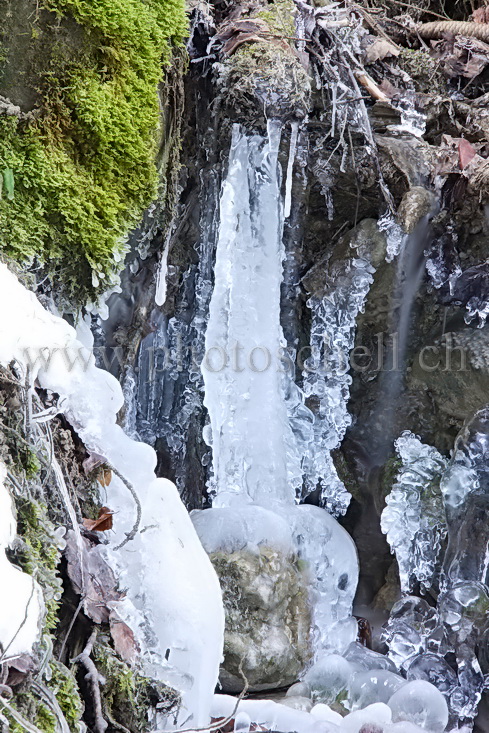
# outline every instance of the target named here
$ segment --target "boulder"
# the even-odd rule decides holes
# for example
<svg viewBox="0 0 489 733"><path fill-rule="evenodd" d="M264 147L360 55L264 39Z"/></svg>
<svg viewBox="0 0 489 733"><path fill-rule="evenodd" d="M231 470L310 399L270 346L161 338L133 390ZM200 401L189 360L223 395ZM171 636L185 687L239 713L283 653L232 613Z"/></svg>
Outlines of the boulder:
<svg viewBox="0 0 489 733"><path fill-rule="evenodd" d="M224 658L220 673L220 682L224 692L235 693L243 689L245 676L251 691L258 691L285 686L294 683L312 658L312 648L310 636L311 622L311 613L308 599L307 580L296 557L288 555L271 548L261 546L256 554L245 548L228 555L220 552L211 553L210 557L219 578L223 594L226 620L224 648Z"/></svg>

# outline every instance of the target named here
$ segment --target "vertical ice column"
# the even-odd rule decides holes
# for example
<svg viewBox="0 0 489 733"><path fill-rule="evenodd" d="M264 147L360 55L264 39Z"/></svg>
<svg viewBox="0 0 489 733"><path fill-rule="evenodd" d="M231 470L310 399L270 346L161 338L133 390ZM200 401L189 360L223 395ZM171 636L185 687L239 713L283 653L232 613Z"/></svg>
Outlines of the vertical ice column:
<svg viewBox="0 0 489 733"><path fill-rule="evenodd" d="M267 506L270 501L294 504L295 492L288 479L288 463L293 452L287 449L294 440L288 418L283 386L284 377L280 355L285 344L280 323L280 291L284 253L282 244L283 210L280 193L280 174L277 160L281 129L280 123L271 121L268 127L269 137L247 136L237 124L234 129L227 177L224 183L220 203L220 225L215 264L215 284L211 302L205 343L206 355L202 367L205 385L205 404L209 413L211 434L205 435L212 442L214 475L211 488L216 492L214 507L253 502Z"/></svg>

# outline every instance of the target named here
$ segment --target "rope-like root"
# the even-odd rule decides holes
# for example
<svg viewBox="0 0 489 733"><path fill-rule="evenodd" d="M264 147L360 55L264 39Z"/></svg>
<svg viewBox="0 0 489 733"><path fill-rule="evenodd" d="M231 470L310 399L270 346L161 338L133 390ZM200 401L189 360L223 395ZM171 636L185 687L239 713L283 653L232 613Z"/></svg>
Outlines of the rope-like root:
<svg viewBox="0 0 489 733"><path fill-rule="evenodd" d="M418 26L416 30L421 37L429 39L439 39L445 34L459 35L476 38L481 41L489 43L489 24L478 23L466 21L449 21L437 21L425 23Z"/></svg>
<svg viewBox="0 0 489 733"><path fill-rule="evenodd" d="M92 698L95 721L93 727L94 733L105 733L108 727L108 723L103 717L101 696L100 691L100 684L105 681L99 673L91 657L92 650L97 636L97 629L94 629L83 651L76 657L72 660L72 663L81 663L85 668L86 672L85 679L90 687Z"/></svg>

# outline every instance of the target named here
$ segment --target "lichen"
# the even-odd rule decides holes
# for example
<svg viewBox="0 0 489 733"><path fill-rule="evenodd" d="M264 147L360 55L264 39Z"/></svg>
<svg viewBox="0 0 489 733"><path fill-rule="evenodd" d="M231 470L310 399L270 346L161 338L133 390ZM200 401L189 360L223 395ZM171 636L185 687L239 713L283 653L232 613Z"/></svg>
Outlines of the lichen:
<svg viewBox="0 0 489 733"><path fill-rule="evenodd" d="M426 93L437 93L446 94L447 88L446 81L441 72L437 61L425 51L416 49L402 48L399 55L398 60L399 65L405 70L416 84L416 89L421 92Z"/></svg>
<svg viewBox="0 0 489 733"><path fill-rule="evenodd" d="M3 251L19 261L31 261L35 258L60 274L61 285L73 300L84 300L88 295L105 288L117 262L123 256L123 238L137 223L144 209L156 195L158 178L156 163L160 119L157 88L162 78L162 64L169 64L172 42L182 38L187 28L183 0L104 0L94 3L89 0L44 0L42 7L52 13L51 22L67 17L75 20L84 33L82 46L54 41L42 51L42 66L38 71L38 113L33 117L0 119L0 171L10 171L13 177L13 195L0 198L0 245Z"/></svg>

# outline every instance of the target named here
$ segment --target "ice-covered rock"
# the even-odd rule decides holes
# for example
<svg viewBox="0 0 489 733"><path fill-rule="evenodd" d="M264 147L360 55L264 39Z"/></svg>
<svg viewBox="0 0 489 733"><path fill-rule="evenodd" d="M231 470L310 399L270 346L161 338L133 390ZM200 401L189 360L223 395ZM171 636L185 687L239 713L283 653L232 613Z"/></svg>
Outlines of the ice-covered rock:
<svg viewBox="0 0 489 733"><path fill-rule="evenodd" d="M293 696L297 696L311 698L311 690L308 684L304 682L297 682L289 687L286 693L286 697Z"/></svg>
<svg viewBox="0 0 489 733"><path fill-rule="evenodd" d="M336 725L340 725L342 721L342 717L339 713L334 711L327 705L323 703L317 703L310 711L312 716L319 720L325 721Z"/></svg>
<svg viewBox="0 0 489 733"><path fill-rule="evenodd" d="M340 727L346 733L383 733L387 725L392 721L392 711L385 703L374 703L361 710L355 711L350 713L344 718Z"/></svg>
<svg viewBox="0 0 489 733"><path fill-rule="evenodd" d="M444 697L433 685L423 680L415 680L406 684L393 694L388 704L392 711L392 719L394 723L404 721L410 722L432 733L442 733L446 728L448 721L448 708Z"/></svg>
<svg viewBox="0 0 489 733"><path fill-rule="evenodd" d="M312 701L309 697L293 696L286 696L281 702L282 704L297 710L299 710L307 712L311 712L313 705Z"/></svg>
<svg viewBox="0 0 489 733"><path fill-rule="evenodd" d="M244 685L243 673L252 691L279 688L294 682L309 662L313 653L310 636L311 622L311 609L308 601L307 586L303 571L299 567L297 555L286 554L265 546L255 553L245 550L237 551L231 554L220 552L211 553L210 557L219 578L222 590L226 620L224 643L224 655L219 678L223 690L229 692L240 691Z"/></svg>
<svg viewBox="0 0 489 733"><path fill-rule="evenodd" d="M354 667L365 670L379 670L383 669L395 673L397 669L395 664L389 657L369 649L359 642L352 642L347 649L344 656Z"/></svg>

